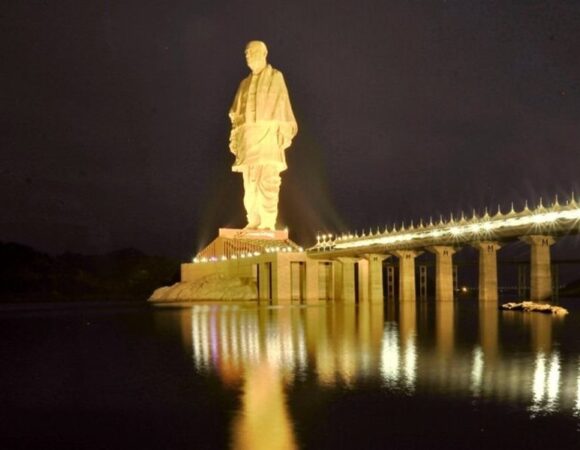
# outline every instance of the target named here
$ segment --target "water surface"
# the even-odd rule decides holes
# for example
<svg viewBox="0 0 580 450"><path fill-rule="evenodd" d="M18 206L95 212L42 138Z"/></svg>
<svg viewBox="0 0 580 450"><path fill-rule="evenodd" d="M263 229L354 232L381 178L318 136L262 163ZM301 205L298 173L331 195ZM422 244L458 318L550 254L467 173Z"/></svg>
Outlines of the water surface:
<svg viewBox="0 0 580 450"><path fill-rule="evenodd" d="M481 307L472 299L453 302L345 306L331 305L276 307L241 305L200 304L177 307L156 307L117 305L53 306L42 309L0 309L0 448L87 448L239 449L504 448L580 448L580 301L561 301L572 313L564 318L515 312L502 312L492 307Z"/></svg>

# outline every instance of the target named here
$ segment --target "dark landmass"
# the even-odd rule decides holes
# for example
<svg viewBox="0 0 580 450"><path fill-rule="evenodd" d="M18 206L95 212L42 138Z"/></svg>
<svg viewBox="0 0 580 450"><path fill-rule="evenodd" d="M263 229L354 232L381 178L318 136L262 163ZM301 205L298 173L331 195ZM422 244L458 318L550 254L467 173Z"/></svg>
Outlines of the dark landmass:
<svg viewBox="0 0 580 450"><path fill-rule="evenodd" d="M170 286L180 280L180 261L168 258L147 255L137 249L125 249L99 255L88 255L72 253L66 253L56 256L50 255L21 244L0 242L0 303L17 302L97 301L146 301L154 290L162 286ZM580 297L580 278L561 287L559 295L563 297ZM457 293L462 297L477 297L476 290L471 289L468 293ZM428 283L429 295L434 295L434 280L430 279Z"/></svg>
<svg viewBox="0 0 580 450"><path fill-rule="evenodd" d="M0 302L43 302L66 301L89 301L93 300L114 301L122 300L135 301L146 301L152 292L160 286L172 284L179 280L180 261L161 257L147 255L136 249L125 249L101 255L89 255L66 253L55 257L21 244L0 242Z"/></svg>

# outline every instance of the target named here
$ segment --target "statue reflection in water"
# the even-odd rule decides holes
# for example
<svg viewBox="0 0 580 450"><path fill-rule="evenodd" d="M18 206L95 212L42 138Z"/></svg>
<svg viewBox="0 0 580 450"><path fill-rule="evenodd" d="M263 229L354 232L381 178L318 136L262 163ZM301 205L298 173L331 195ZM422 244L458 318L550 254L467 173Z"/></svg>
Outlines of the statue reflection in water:
<svg viewBox="0 0 580 450"><path fill-rule="evenodd" d="M553 350L554 318L542 315L525 315L498 311L496 307L481 305L478 311L478 331L474 336L471 326L461 328L462 310L451 302L429 305L401 301L395 310L378 305L325 305L309 307L194 306L189 314L189 348L193 349L196 372L208 371L218 374L227 386L242 386L241 406L232 423L234 448L274 448L297 448L296 438L287 404L287 388L307 376L330 388L354 387L365 379L379 382L378 388L397 390L410 395L420 390L438 395L459 395L476 400L482 398L528 407L530 414L551 413L565 409L580 415L579 372L580 361L564 364L558 351ZM503 336L501 332L529 336L528 345L517 344L518 354L514 356L509 335ZM419 308L435 315L433 334L430 329L431 325L417 321Z"/></svg>
<svg viewBox="0 0 580 450"><path fill-rule="evenodd" d="M264 360L256 365L245 369L243 376L243 392L241 400L241 408L234 419L232 439L232 449L254 449L259 450L282 449L293 449L297 448L294 432L287 408L283 382L279 367Z"/></svg>

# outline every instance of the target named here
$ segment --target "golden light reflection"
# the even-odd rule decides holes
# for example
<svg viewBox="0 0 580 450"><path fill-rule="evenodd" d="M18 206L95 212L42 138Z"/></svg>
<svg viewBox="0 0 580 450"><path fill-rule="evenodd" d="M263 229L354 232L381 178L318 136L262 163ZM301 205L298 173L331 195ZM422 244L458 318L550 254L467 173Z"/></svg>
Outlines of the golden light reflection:
<svg viewBox="0 0 580 450"><path fill-rule="evenodd" d="M576 409L576 415L580 416L580 361L579 359L578 367L578 371L577 386L576 390L577 394L575 409Z"/></svg>
<svg viewBox="0 0 580 450"><path fill-rule="evenodd" d="M561 365L559 354L555 352L549 358L544 352L538 352L536 358L532 389L533 393L532 404L530 410L534 413L544 412L545 413L555 412L557 409L558 396L560 389Z"/></svg>
<svg viewBox="0 0 580 450"><path fill-rule="evenodd" d="M417 362L418 356L416 346L416 306L415 302L401 302L399 306L399 318L398 325L394 322L386 322L384 330L381 355L381 365L380 367L382 379L387 386L394 387L403 387L409 392L414 390L417 376Z"/></svg>
<svg viewBox="0 0 580 450"><path fill-rule="evenodd" d="M381 361L381 373L383 378L388 385L392 384L398 381L399 377L400 355L398 328L395 322L385 323L385 330L383 338Z"/></svg>
<svg viewBox="0 0 580 450"><path fill-rule="evenodd" d="M473 360L471 374L471 380L472 390L475 397L479 397L481 394L484 369L484 362L483 353L481 347L477 346L473 352Z"/></svg>
<svg viewBox="0 0 580 450"><path fill-rule="evenodd" d="M436 304L436 330L437 348L439 353L442 357L449 358L453 355L454 347L454 335L455 331L454 318L454 310L455 308L453 300L441 301Z"/></svg>
<svg viewBox="0 0 580 450"><path fill-rule="evenodd" d="M279 367L265 360L252 367L245 368L243 391L240 410L234 420L233 427L233 437L232 448L243 450L269 450L274 449L289 450L298 448L296 442L291 420L287 408L283 382Z"/></svg>
<svg viewBox="0 0 580 450"><path fill-rule="evenodd" d="M479 308L479 332L482 352L486 363L493 366L498 357L499 346L498 341L499 312L496 305L481 304Z"/></svg>
<svg viewBox="0 0 580 450"><path fill-rule="evenodd" d="M468 332L467 338L460 322L465 316L457 312L452 301L437 303L434 308L412 302L402 302L395 309L388 305L331 305L304 307L210 306L194 306L189 315L188 336L196 371L216 373L226 386L243 387L244 397L235 430L248 429L260 421L259 395L271 395L273 404L265 402L264 407L276 409L277 418L271 418L273 429L285 428L276 439L295 445L290 423L283 425L289 419L285 404L285 388L312 376L319 385L331 388L356 389L358 383L366 379L378 381L385 389L394 389L409 395L427 391L434 395L456 394L513 403L529 410L532 415L552 413L567 410L580 416L580 360L566 361L554 349L554 324L561 322L551 316L514 314L483 306L479 308L479 333ZM515 336L524 336L517 354L513 354L514 343L500 340L500 323L506 339ZM435 312L434 331L431 320L423 320L423 314ZM236 442L242 445L246 438L238 437ZM473 339L473 345L465 345L466 339ZM173 316L171 324L178 324ZM252 430L244 432L251 437Z"/></svg>

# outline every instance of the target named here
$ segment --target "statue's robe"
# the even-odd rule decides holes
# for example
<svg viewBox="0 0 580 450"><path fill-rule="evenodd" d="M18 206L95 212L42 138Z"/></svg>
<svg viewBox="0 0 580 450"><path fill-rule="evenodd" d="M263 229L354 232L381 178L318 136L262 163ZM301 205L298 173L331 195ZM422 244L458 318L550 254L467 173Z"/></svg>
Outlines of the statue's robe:
<svg viewBox="0 0 580 450"><path fill-rule="evenodd" d="M258 75L251 74L242 81L235 96L229 115L232 123L232 131L230 137L230 149L236 157L232 170L238 172L244 172L245 168L260 166L272 166L279 172L287 168L284 150L290 146L292 139L297 134L297 124L292 109L287 89L281 72L273 68L268 64Z"/></svg>

